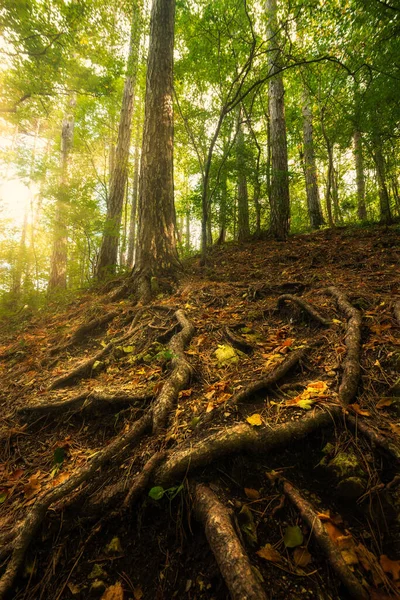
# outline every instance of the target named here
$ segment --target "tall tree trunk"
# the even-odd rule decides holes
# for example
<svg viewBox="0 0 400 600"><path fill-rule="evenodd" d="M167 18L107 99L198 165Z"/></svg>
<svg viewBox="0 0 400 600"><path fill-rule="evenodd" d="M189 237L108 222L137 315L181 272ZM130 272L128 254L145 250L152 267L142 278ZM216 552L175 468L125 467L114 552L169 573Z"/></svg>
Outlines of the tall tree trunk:
<svg viewBox="0 0 400 600"><path fill-rule="evenodd" d="M135 142L134 167L132 194L130 218L128 246L127 263L128 268L132 268L134 264L134 258L136 239L137 211L139 184L140 151L140 137L141 125L139 116L136 127Z"/></svg>
<svg viewBox="0 0 400 600"><path fill-rule="evenodd" d="M289 184L286 127L284 105L284 88L282 75L279 71L281 64L281 51L279 47L279 30L277 18L277 0L266 0L267 18L267 31L270 42L269 64L270 72L275 75L269 80L269 106L271 141L271 194L270 203L271 209L270 232L277 240L286 240L289 231L290 213Z"/></svg>
<svg viewBox="0 0 400 600"><path fill-rule="evenodd" d="M317 173L315 157L313 133L312 112L310 100L308 93L304 89L302 110L303 120L304 163L304 168L306 188L308 213L311 227L316 230L323 225L324 221L321 208L317 179Z"/></svg>
<svg viewBox="0 0 400 600"><path fill-rule="evenodd" d="M367 218L365 199L365 186L364 165L364 161L362 143L362 136L360 131L356 129L353 134L354 150L354 155L356 171L357 197L357 209L358 219L364 222Z"/></svg>
<svg viewBox="0 0 400 600"><path fill-rule="evenodd" d="M190 220L190 210L188 209L187 208L185 218L185 222L186 228L185 226L186 231L185 236L185 250L187 254L190 252L191 241Z"/></svg>
<svg viewBox="0 0 400 600"><path fill-rule="evenodd" d="M227 171L224 167L222 174L221 181L221 194L219 210L219 234L217 242L218 245L224 243L226 239L227 213Z"/></svg>
<svg viewBox="0 0 400 600"><path fill-rule="evenodd" d="M249 239L250 235L248 196L248 192L246 170L246 162L244 137L242 123L242 110L239 108L238 115L236 145L236 162L238 177L238 182L237 186L238 194L238 239L240 242Z"/></svg>
<svg viewBox="0 0 400 600"><path fill-rule="evenodd" d="M375 135L374 141L373 156L376 168L379 190L380 212L380 224L390 225L393 222L390 208L390 200L386 180L386 168L383 154L381 141L379 137Z"/></svg>
<svg viewBox="0 0 400 600"><path fill-rule="evenodd" d="M74 117L72 112L63 118L61 141L61 169L60 184L57 196L55 212L53 246L51 259L50 276L48 286L48 291L52 291L58 289L65 289L67 286L67 246L68 230L67 226L68 208L68 170L69 156L73 141ZM71 111L75 108L76 101L74 97L69 102Z"/></svg>
<svg viewBox="0 0 400 600"><path fill-rule="evenodd" d="M326 207L328 218L328 223L330 228L334 228L334 222L332 212L332 185L334 173L333 152L333 147L328 136L325 128L324 117L324 111L322 111L321 118L321 127L327 150L328 158L328 167L326 185L326 190L325 197Z"/></svg>
<svg viewBox="0 0 400 600"><path fill-rule="evenodd" d="M100 279L111 273L115 272L117 263L119 238L124 198L128 173L128 166L134 99L134 92L137 78L138 62L141 28L142 9L140 0L134 0L133 5L133 16L132 21L129 54L127 64L127 73L125 82L120 117L117 144L113 171L111 177L106 219L97 268L97 275Z"/></svg>
<svg viewBox="0 0 400 600"><path fill-rule="evenodd" d="M139 205L138 234L136 250L137 257L134 274L138 280L140 297L146 302L151 296L151 278L169 271L173 277L179 262L176 246L176 220L174 202L173 171L173 63L175 0L154 0L151 13L150 36L146 83L145 114L139 189Z"/></svg>
<svg viewBox="0 0 400 600"><path fill-rule="evenodd" d="M332 197L334 213L334 217L335 223L342 224L342 216L339 204L339 184L338 186L339 173L338 169L333 168L332 173ZM333 147L332 152L333 154Z"/></svg>

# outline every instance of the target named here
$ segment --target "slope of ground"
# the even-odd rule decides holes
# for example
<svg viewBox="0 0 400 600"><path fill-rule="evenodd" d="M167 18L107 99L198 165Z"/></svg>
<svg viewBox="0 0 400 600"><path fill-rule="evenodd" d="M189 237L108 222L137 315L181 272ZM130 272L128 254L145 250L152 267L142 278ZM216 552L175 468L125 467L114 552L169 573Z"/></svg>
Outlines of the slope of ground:
<svg viewBox="0 0 400 600"><path fill-rule="evenodd" d="M160 294L150 306L135 306L129 298L112 302L110 294L84 294L68 307L25 318L24 325L4 323L0 341L1 413L0 434L0 597L24 600L98 597L106 599L277 599L400 598L400 378L399 229L372 228L363 230L347 229L293 237L285 244L268 240L212 248L207 266L200 268L196 259L188 261L175 294Z"/></svg>

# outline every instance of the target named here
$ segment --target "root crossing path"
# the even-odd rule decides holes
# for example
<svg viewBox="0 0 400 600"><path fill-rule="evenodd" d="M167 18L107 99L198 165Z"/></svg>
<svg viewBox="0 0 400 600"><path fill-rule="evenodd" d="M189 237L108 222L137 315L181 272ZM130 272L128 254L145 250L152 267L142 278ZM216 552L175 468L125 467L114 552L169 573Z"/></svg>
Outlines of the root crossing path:
<svg viewBox="0 0 400 600"><path fill-rule="evenodd" d="M261 599L399 598L400 590L399 368L400 364L399 282L391 265L398 264L399 253L395 231L377 229L363 232L339 231L332 240L323 233L291 238L287 245L260 241L237 247L215 247L205 273L189 260L176 293L135 308L129 298L114 300L108 295L83 298L79 309L66 307L45 318L39 316L16 331L6 328L1 339L0 366L3 380L0 473L0 599L76 598L131 599ZM379 253L380 272L374 267Z"/></svg>

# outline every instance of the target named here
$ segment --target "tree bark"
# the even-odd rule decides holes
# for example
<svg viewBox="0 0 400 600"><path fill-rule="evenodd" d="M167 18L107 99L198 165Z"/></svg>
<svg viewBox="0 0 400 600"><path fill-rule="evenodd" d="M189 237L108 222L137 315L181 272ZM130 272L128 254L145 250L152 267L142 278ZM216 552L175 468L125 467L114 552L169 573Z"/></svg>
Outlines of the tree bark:
<svg viewBox="0 0 400 600"><path fill-rule="evenodd" d="M270 47L269 62L270 73L275 74L269 81L269 103L271 146L271 196L270 201L271 209L270 232L277 240L286 240L289 230L290 212L289 184L286 129L284 102L284 88L282 75L278 71L281 64L282 52L279 46L279 30L277 18L277 0L267 0L266 4L267 16L267 30Z"/></svg>
<svg viewBox="0 0 400 600"><path fill-rule="evenodd" d="M135 144L134 169L131 209L130 215L129 236L128 244L127 265L128 267L132 268L134 264L134 259L136 239L137 209L139 182L140 151L140 121L139 117L136 126Z"/></svg>
<svg viewBox="0 0 400 600"><path fill-rule="evenodd" d="M127 74L125 82L120 117L117 144L115 155L115 160L111 177L106 219L97 268L97 276L101 279L110 274L115 273L117 263L121 221L128 171L128 165L131 134L132 117L134 101L134 93L137 75L139 49L141 30L141 14L142 10L140 0L135 0L133 4L133 13L129 53L127 65Z"/></svg>
<svg viewBox="0 0 400 600"><path fill-rule="evenodd" d="M365 201L365 186L364 165L364 161L362 143L362 136L360 131L356 129L353 134L354 150L354 155L356 171L357 195L357 213L360 221L364 221L367 219L367 215Z"/></svg>
<svg viewBox="0 0 400 600"><path fill-rule="evenodd" d="M376 168L379 190L380 212L380 223L383 224L388 225L392 223L392 217L390 207L390 200L386 180L386 169L385 162L382 150L382 143L378 136L375 136L374 141L373 156Z"/></svg>
<svg viewBox="0 0 400 600"><path fill-rule="evenodd" d="M242 123L242 109L240 108L238 112L236 148L236 162L238 177L238 182L237 186L238 194L238 241L241 242L249 239L250 235L249 215L248 196L248 192L246 171L247 167L246 162L244 137Z"/></svg>
<svg viewBox="0 0 400 600"><path fill-rule="evenodd" d="M139 211L135 274L139 279L139 294L146 300L151 294L150 279L169 270L172 274L179 264L176 246L176 220L174 202L173 175L173 64L175 0L154 0L151 13L150 38L147 72L145 106L145 115L139 188Z"/></svg>
<svg viewBox="0 0 400 600"><path fill-rule="evenodd" d="M71 112L64 117L62 124L61 147L61 167L60 184L57 196L54 223L54 229L53 246L51 259L50 276L48 286L48 292L58 289L65 289L67 286L67 244L68 230L67 226L68 186L68 169L69 157L73 141L74 119L73 112L76 102L75 97L71 97L69 104Z"/></svg>
<svg viewBox="0 0 400 600"><path fill-rule="evenodd" d="M309 95L304 90L302 111L303 119L304 162L304 168L306 188L308 213L311 227L316 230L323 225L324 221L321 208L319 194L317 179L317 173L315 157L313 133L312 112Z"/></svg>

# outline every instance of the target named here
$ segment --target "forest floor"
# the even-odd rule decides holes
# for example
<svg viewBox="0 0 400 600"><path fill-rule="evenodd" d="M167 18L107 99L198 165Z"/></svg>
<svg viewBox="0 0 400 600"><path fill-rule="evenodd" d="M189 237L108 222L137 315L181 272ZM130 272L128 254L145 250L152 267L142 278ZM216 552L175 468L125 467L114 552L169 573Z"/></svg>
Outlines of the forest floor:
<svg viewBox="0 0 400 600"><path fill-rule="evenodd" d="M54 306L33 315L26 311L0 326L0 597L21 600L102 598L106 600L139 599L237 600L292 599L400 598L400 325L399 228L376 228L339 230L292 236L286 244L267 240L213 247L205 269L194 258L186 261L178 289L172 294L161 294L148 307L135 306L129 298L116 301L99 289L81 295L66 308Z"/></svg>

